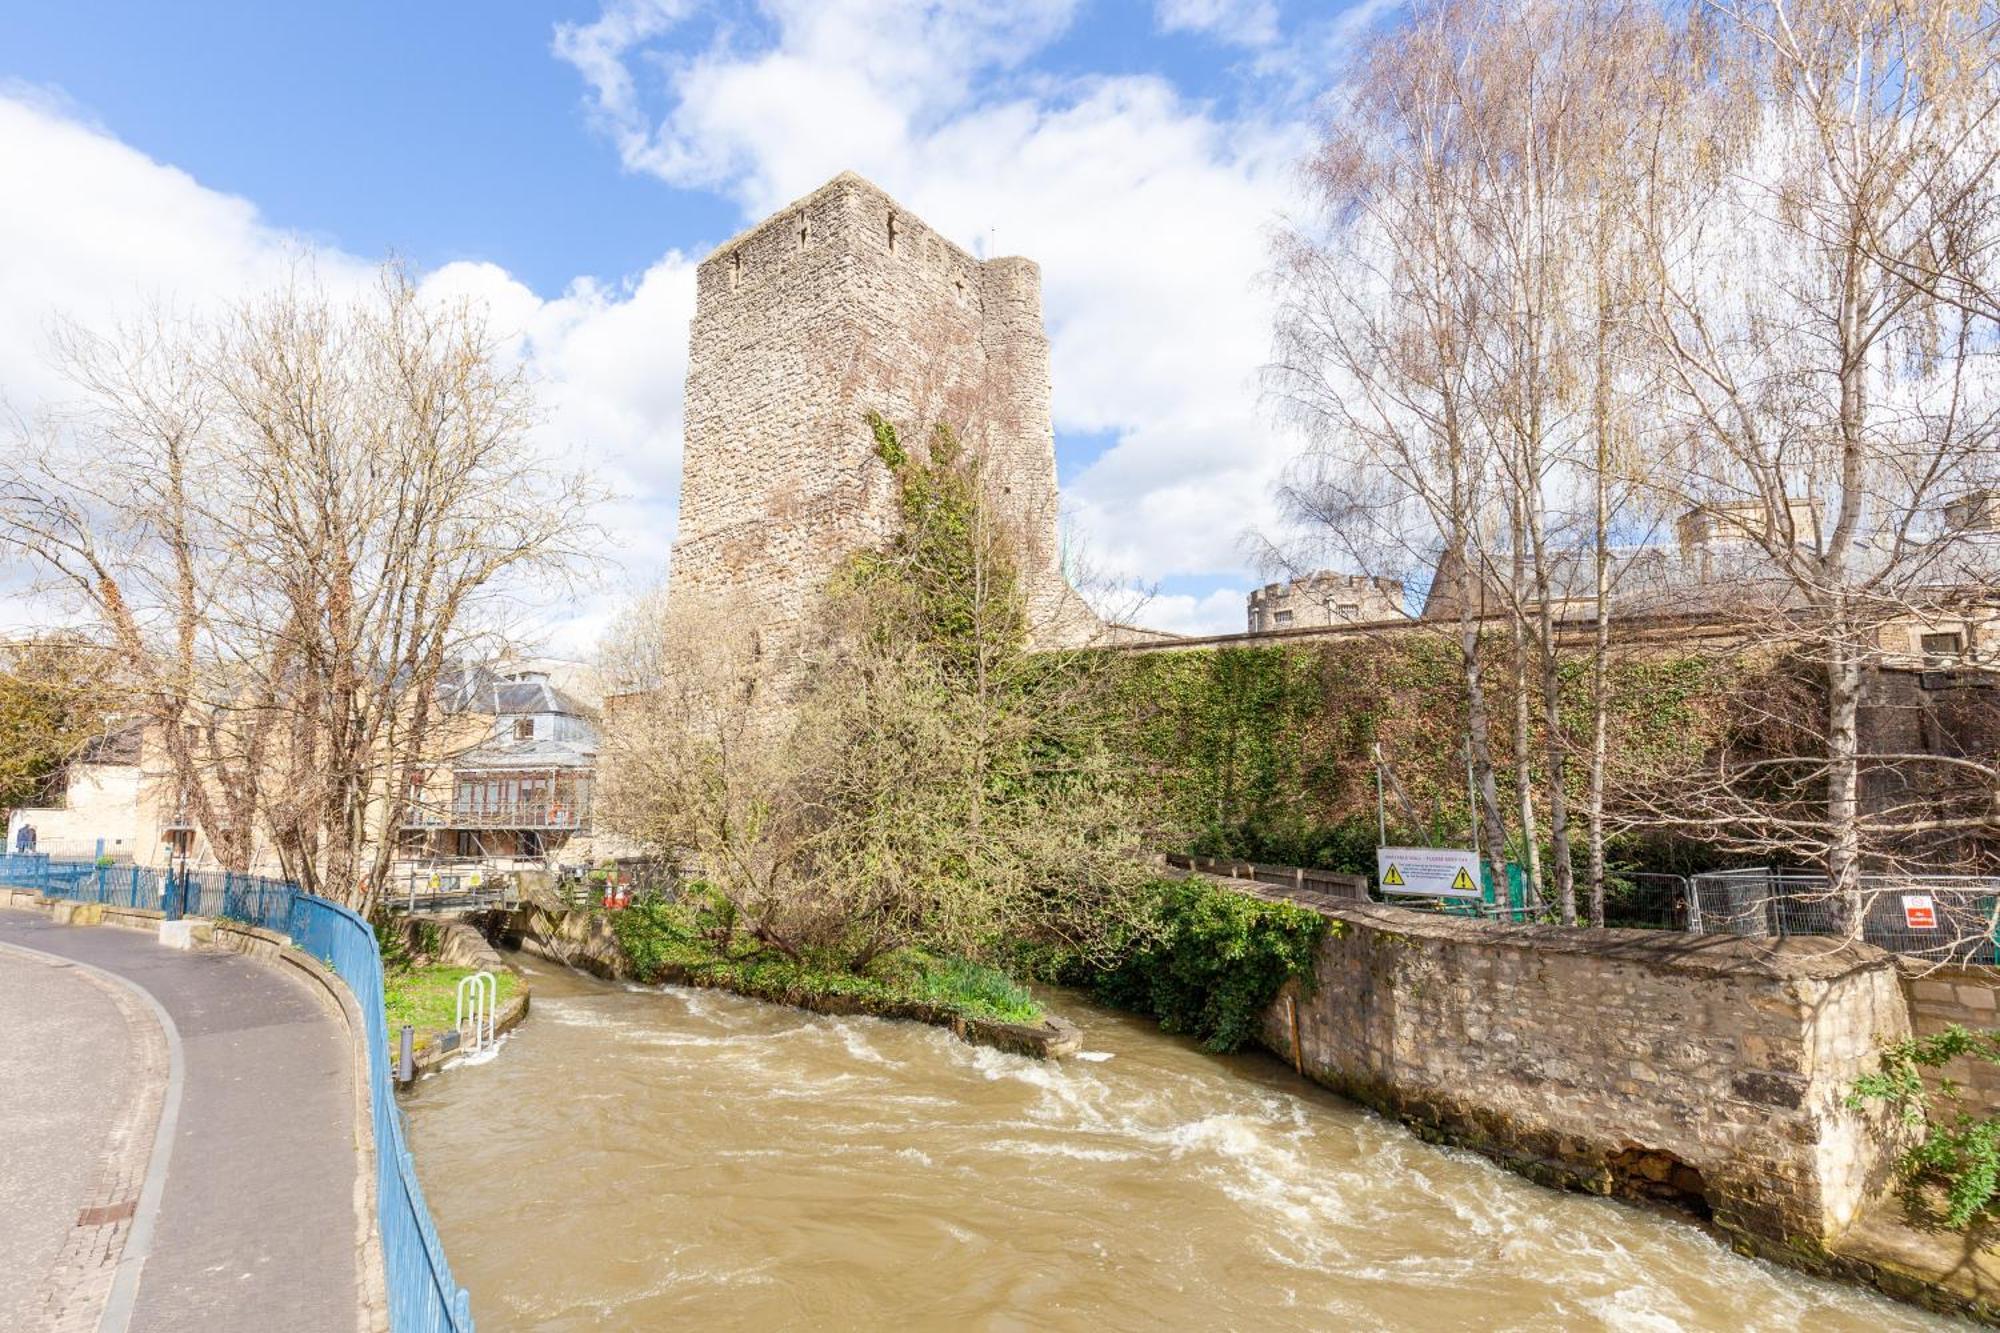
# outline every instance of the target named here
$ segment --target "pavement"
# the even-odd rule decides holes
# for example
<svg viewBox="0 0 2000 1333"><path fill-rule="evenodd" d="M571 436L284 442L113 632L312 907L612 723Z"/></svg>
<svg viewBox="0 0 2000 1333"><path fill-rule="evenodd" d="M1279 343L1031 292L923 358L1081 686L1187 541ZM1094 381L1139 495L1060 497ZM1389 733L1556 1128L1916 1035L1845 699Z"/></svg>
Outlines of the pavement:
<svg viewBox="0 0 2000 1333"><path fill-rule="evenodd" d="M65 927L33 914L0 909L0 1329L102 1329L170 1333L356 1329L363 1326L359 1264L361 1155L355 1122L353 1050L346 1028L303 979L230 952L169 950L150 934L114 927Z"/></svg>

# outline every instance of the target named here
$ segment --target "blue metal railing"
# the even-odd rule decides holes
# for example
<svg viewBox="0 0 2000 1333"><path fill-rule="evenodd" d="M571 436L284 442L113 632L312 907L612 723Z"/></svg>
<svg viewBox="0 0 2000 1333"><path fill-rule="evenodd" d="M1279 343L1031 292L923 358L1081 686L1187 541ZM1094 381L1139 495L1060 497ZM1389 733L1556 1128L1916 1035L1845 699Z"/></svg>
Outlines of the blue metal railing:
<svg viewBox="0 0 2000 1333"><path fill-rule="evenodd" d="M151 868L56 860L41 855L0 854L0 886L30 889L46 897L243 921L284 934L335 972L353 993L363 1014L369 1053L370 1106L376 1146L377 1210L393 1333L472 1333L469 1295L453 1278L407 1148L401 1111L394 1099L380 954L373 928L354 911L275 880L231 872L174 873Z"/></svg>

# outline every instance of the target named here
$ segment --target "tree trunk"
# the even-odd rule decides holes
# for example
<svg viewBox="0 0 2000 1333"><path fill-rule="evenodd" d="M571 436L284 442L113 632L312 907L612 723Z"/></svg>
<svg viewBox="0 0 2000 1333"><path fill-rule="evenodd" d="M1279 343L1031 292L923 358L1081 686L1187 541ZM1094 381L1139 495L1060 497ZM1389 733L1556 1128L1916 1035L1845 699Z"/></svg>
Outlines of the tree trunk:
<svg viewBox="0 0 2000 1333"><path fill-rule="evenodd" d="M1524 592L1524 559L1518 510L1515 514L1509 619L1513 651L1511 681L1513 700L1513 755L1518 815L1530 909L1539 911L1542 901L1542 882L1538 831L1533 799L1531 719L1532 713L1528 680L1526 624L1521 605Z"/></svg>
<svg viewBox="0 0 2000 1333"><path fill-rule="evenodd" d="M1506 891L1506 833L1501 815L1491 746L1490 719L1482 673L1481 648L1481 622L1474 615L1476 581L1470 559L1459 560L1461 583L1459 602L1459 630L1462 669L1467 699L1468 741L1476 788L1479 794L1479 820L1484 826L1485 850L1498 892Z"/></svg>
<svg viewBox="0 0 2000 1333"><path fill-rule="evenodd" d="M1848 939L1860 939L1864 913L1861 884L1860 781L1858 754L1858 707L1861 688L1861 662L1855 646L1846 633L1837 633L1832 639L1828 668L1827 792L1826 813L1828 832L1826 867L1834 932Z"/></svg>

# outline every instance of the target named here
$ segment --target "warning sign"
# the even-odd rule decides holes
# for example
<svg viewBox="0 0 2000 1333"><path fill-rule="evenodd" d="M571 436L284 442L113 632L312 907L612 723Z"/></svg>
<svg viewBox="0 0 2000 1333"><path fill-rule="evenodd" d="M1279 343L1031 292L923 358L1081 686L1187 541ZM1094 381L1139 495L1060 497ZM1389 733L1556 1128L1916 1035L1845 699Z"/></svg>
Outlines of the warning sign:
<svg viewBox="0 0 2000 1333"><path fill-rule="evenodd" d="M1445 848L1378 847L1378 884L1385 894L1431 897L1480 897L1480 873L1477 853L1469 850Z"/></svg>
<svg viewBox="0 0 2000 1333"><path fill-rule="evenodd" d="M1914 930L1935 930L1938 924L1934 901L1929 894L1904 894L1900 899L1907 928Z"/></svg>

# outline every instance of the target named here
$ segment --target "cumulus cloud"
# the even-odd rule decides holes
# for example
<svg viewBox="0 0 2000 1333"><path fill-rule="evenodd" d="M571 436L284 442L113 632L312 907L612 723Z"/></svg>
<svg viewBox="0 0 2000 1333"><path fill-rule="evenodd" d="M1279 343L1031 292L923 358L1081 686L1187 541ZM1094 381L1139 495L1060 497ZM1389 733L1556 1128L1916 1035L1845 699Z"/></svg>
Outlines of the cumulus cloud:
<svg viewBox="0 0 2000 1333"><path fill-rule="evenodd" d="M1070 507L1109 572L1145 581L1243 572L1242 530L1269 524L1269 486L1290 450L1259 417L1256 379L1269 347L1269 312L1261 285L1268 225L1284 210L1306 132L1300 121L1257 114L1229 119L1156 76L1052 78L1034 71L1030 57L1063 32L1073 15L1067 0L1008 6L912 0L767 0L756 30L719 30L689 51L690 25L678 28L655 7L641 24L627 4L610 5L596 23L559 30L555 49L583 75L590 104L631 170L726 193L754 220L849 168L860 171L975 253L1021 253L1041 261L1052 351L1057 432L1111 436L1111 447L1063 482ZM1192 4L1179 16L1191 23L1208 11ZM1234 627L1241 608L1217 620L1214 628Z"/></svg>
<svg viewBox="0 0 2000 1333"><path fill-rule="evenodd" d="M29 203L0 210L0 387L11 409L27 416L68 393L48 361L48 330L60 318L103 332L155 302L188 312L258 289L285 275L308 253L319 281L335 290L368 280L373 263L269 225L250 202L206 187L187 174L133 149L44 93L0 89L0 175ZM656 579L666 564L679 478L681 392L694 290L692 261L670 251L633 281L613 287L580 280L555 299L543 299L494 264L453 263L423 277L425 291L484 300L492 329L534 377L545 416L539 437L552 458L589 465L618 497L607 509L607 587L579 604L550 608L551 647L560 654L585 653L625 587ZM38 609L0 596L0 624L35 624Z"/></svg>

